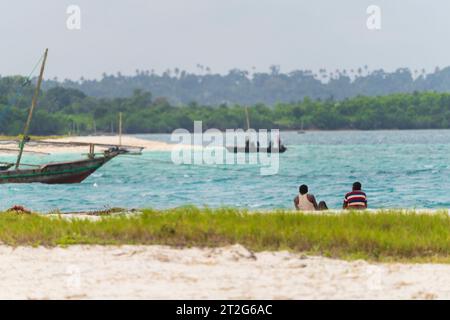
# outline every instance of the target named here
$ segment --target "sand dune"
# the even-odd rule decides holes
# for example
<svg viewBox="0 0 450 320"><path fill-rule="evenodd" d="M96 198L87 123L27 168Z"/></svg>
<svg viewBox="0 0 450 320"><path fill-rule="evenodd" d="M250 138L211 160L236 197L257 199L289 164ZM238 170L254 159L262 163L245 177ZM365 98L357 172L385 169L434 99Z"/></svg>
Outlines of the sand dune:
<svg viewBox="0 0 450 320"><path fill-rule="evenodd" d="M372 264L362 261L348 262L285 252L272 252L252 253L240 245L227 247L212 249L176 249L163 246L71 246L67 248L37 248L0 246L1 271L0 287L9 289L0 291L0 298L31 299L97 299L101 298L116 299L122 298L149 299L366 299L421 299L450 298L450 265L428 264Z"/></svg>

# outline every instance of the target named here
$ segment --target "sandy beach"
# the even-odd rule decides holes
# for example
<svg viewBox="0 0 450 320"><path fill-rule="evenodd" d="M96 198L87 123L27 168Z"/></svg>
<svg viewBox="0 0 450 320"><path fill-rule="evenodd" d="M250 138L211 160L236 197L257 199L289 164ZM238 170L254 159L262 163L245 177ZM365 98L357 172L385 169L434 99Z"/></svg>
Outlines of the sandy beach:
<svg viewBox="0 0 450 320"><path fill-rule="evenodd" d="M141 147L143 147L145 151L172 151L173 145L160 141L142 139L132 136L124 135L122 138L122 145ZM26 151L42 152L51 154L60 153L87 153L89 147L85 146L68 146L46 145L34 145L31 143L26 146ZM46 139L43 141L68 142L74 142L93 143L119 145L119 136L74 136L72 137L66 137L55 139ZM17 143L13 143L9 144L1 144L1 148L10 148L17 149ZM100 152L106 148L96 147L96 152Z"/></svg>
<svg viewBox="0 0 450 320"><path fill-rule="evenodd" d="M0 287L9 289L0 291L0 298L27 299L226 299L441 299L450 298L450 265L430 264L374 264L361 261L350 262L283 252L269 252L253 253L238 244L230 247L201 249L197 248L179 249L162 246L71 246L67 248L37 248L0 246L1 271Z"/></svg>

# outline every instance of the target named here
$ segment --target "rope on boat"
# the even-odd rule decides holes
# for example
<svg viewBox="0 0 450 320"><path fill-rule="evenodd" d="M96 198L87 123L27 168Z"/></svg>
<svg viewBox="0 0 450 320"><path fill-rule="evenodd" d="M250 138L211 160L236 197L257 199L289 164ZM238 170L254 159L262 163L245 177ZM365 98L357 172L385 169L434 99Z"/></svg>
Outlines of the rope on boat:
<svg viewBox="0 0 450 320"><path fill-rule="evenodd" d="M39 59L35 65L32 70L22 83L17 87L16 91L11 100L11 102L0 114L0 121L4 120L4 115L8 112L11 107L15 107L19 96L23 90L23 88L31 83L31 79L36 70L40 64L44 56L44 53Z"/></svg>
<svg viewBox="0 0 450 320"><path fill-rule="evenodd" d="M28 79L28 81L29 81L36 70L41 63L43 59L45 54L42 54L41 56L26 79ZM25 83L23 84L27 84L29 83Z"/></svg>

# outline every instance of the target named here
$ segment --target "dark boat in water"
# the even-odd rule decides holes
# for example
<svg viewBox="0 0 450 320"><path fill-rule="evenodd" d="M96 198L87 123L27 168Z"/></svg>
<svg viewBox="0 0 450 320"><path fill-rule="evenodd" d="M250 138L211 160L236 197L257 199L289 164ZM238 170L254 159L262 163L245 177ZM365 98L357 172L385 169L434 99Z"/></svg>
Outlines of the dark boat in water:
<svg viewBox="0 0 450 320"><path fill-rule="evenodd" d="M273 148L253 147L236 147L238 146L232 147L226 147L227 151L235 153L283 153L287 151L287 147L281 144L280 148Z"/></svg>
<svg viewBox="0 0 450 320"><path fill-rule="evenodd" d="M100 144L90 143L68 142L31 141L28 135L28 131L31 121L33 112L36 105L40 89L48 51L48 48L44 54L40 73L29 113L22 140L14 142L19 142L19 149L1 149L8 151L18 151L17 161L14 163L4 162L0 162L0 184L5 183L34 183L59 184L80 183L90 175L106 163L121 154L141 154L142 147ZM40 165L26 164L21 163L21 157L24 152L24 148L27 143L59 145L84 146L89 146L89 152L86 159L63 162L54 162ZM98 154L94 152L95 146L106 148L102 153Z"/></svg>
<svg viewBox="0 0 450 320"><path fill-rule="evenodd" d="M283 153L287 151L287 147L282 144L280 139L278 136L278 146L272 148L272 142L270 142L268 147L260 147L259 142L255 143L252 142L251 144L247 137L247 139L244 146L230 146L226 147L226 151L233 153ZM244 108L245 111L247 130L250 130L250 122L249 115L247 107Z"/></svg>

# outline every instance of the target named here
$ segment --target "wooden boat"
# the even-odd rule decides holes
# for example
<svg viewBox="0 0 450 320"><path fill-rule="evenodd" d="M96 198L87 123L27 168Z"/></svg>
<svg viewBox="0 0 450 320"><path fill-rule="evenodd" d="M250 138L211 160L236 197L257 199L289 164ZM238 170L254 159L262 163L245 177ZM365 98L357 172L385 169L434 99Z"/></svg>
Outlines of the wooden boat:
<svg viewBox="0 0 450 320"><path fill-rule="evenodd" d="M143 147L136 147L128 146L86 143L31 141L28 135L28 130L39 93L46 61L48 48L44 54L40 73L29 113L22 140L18 141L19 145L17 161L13 163L4 162L0 163L0 184L5 183L35 183L33 182L52 184L57 184L80 183L90 175L106 163L121 154L141 154ZM89 146L89 152L86 159L63 162L56 162L39 165L27 164L20 163L23 152L26 143L60 145L83 146ZM106 150L99 154L94 153L95 146L106 148ZM3 149L10 151L15 149Z"/></svg>
<svg viewBox="0 0 450 320"><path fill-rule="evenodd" d="M271 148L251 147L236 147L238 146L232 147L226 147L227 151L234 153L283 153L287 151L287 147L286 147L282 144L280 148Z"/></svg>
<svg viewBox="0 0 450 320"><path fill-rule="evenodd" d="M80 183L103 165L121 153L121 149L117 149L116 151L109 151L103 156L87 159L75 161L61 162L57 162L40 165L25 165L28 166L32 166L33 168L9 170L7 169L0 172L0 183L33 183L35 182L51 184L57 184Z"/></svg>
<svg viewBox="0 0 450 320"><path fill-rule="evenodd" d="M258 141L256 146L254 143L250 144L250 140L249 142L247 139L245 147L232 146L226 147L227 152L238 153L283 153L287 151L287 147L282 144L280 140L277 148L272 148L270 144L267 148L261 147L260 147ZM245 107L246 122L247 126L247 130L251 129L250 128L250 123L248 111L247 107Z"/></svg>
<svg viewBox="0 0 450 320"><path fill-rule="evenodd" d="M101 154L93 153L95 144L90 144L91 151L86 159L62 162L53 162L40 165L20 164L28 168L9 169L14 166L14 163L0 163L0 184L5 183L34 183L34 182L50 184L61 184L80 183L103 165L117 156L123 154L139 154L142 149L141 147L117 146L112 146ZM138 149L133 153L130 148ZM69 141L68 145L72 145Z"/></svg>

